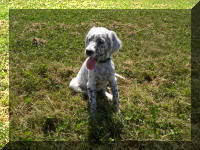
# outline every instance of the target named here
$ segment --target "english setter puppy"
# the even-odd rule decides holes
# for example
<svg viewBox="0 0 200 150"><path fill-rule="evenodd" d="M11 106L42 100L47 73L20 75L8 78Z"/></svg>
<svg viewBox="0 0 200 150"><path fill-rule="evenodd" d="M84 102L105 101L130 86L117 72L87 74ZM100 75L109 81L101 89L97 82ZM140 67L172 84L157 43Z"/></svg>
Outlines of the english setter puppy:
<svg viewBox="0 0 200 150"><path fill-rule="evenodd" d="M86 44L85 53L88 58L86 59L76 77L72 79L69 85L70 88L77 92L81 92L87 94L89 98L90 112L93 113L96 111L96 92L97 92L101 91L108 99L112 99L115 106L117 112L121 111L120 110L120 105L118 91L117 81L116 76L123 78L119 75L115 73L115 69L114 64L112 60L112 54L115 52L119 51L122 45L122 43L114 31L109 30L103 27L94 27L89 30L89 31L86 37L85 44ZM108 83L110 84L112 92L112 95L107 92L106 88Z"/></svg>

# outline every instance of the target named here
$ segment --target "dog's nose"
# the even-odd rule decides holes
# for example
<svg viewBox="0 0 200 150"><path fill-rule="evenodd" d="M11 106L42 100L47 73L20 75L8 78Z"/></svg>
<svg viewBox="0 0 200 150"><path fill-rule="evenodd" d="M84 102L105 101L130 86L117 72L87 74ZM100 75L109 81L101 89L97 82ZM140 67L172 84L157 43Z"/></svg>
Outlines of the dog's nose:
<svg viewBox="0 0 200 150"><path fill-rule="evenodd" d="M94 52L90 50L86 50L86 55L91 56Z"/></svg>

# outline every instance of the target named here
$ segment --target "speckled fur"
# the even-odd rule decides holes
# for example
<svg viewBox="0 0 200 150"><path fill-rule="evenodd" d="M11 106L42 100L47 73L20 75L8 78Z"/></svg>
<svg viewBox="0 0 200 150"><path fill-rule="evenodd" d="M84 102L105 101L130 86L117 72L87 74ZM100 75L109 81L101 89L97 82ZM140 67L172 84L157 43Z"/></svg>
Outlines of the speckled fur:
<svg viewBox="0 0 200 150"><path fill-rule="evenodd" d="M93 54L86 59L76 77L72 79L72 80L69 85L70 88L77 92L81 92L87 94L89 98L90 110L91 114L92 113L96 111L96 92L101 91L110 99L112 99L114 104L116 105L116 109L118 113L120 111L120 104L119 100L117 83L117 79L115 76L115 69L114 64L112 58L112 54L115 52L119 51L122 45L121 42L114 31L109 30L103 27L95 27L91 28L86 37L86 51L89 50L93 52ZM88 61L89 57L92 57L96 59L96 65L94 69L90 70L86 67L87 59ZM113 96L106 91L106 88L108 83L110 84ZM100 62L105 60L108 60L104 62Z"/></svg>

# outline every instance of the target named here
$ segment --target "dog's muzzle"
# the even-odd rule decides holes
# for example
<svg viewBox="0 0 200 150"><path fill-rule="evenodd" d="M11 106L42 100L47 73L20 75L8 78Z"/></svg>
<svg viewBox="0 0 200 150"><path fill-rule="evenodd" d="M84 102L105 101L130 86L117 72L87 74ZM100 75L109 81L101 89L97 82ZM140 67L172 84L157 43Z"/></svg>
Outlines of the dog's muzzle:
<svg viewBox="0 0 200 150"><path fill-rule="evenodd" d="M91 56L94 55L96 47L96 44L94 43L90 43L86 48L86 54L87 56Z"/></svg>

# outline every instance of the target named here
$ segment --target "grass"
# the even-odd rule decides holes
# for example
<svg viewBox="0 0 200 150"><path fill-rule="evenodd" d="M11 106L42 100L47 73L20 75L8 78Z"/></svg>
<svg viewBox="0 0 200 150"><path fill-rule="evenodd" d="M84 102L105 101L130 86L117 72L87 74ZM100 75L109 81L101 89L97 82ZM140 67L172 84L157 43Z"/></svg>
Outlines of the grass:
<svg viewBox="0 0 200 150"><path fill-rule="evenodd" d="M65 1L60 0L59 3L54 1L50 1L44 0L39 2L37 1L29 1L28 3L24 1L17 1L19 0L14 1L2 0L0 3L0 39L0 53L1 57L0 66L0 80L1 84L0 89L1 87L0 94L0 140L1 138L0 144L0 148L2 148L4 144L8 142L8 50L7 52L8 46L8 9L10 8L14 9L15 8L19 9L20 8L24 8L28 9L35 8L43 8L41 9L50 8L48 9L54 8L58 8L56 9L63 8L75 8L73 9L81 8L79 9L97 8L101 9L109 8L118 9L116 8L122 9L126 9L128 8L133 9L137 8L138 9L190 9L199 1L195 0L187 1L186 0L182 1L152 1L148 0L148 1L144 0L140 1L122 1L124 2L116 1L106 1L102 1L97 4L94 0L92 3L89 1L75 1L68 3ZM185 93L188 93L188 90L186 90ZM166 108L169 106L165 106ZM129 76L131 76L130 73ZM173 94L173 89L172 92Z"/></svg>
<svg viewBox="0 0 200 150"><path fill-rule="evenodd" d="M8 31L7 33L8 27L8 21L4 20L0 20L0 54L1 58L0 63L0 140L0 145L5 145L8 141L8 120L9 122L8 115L8 105L9 107L8 100L8 92L9 94L8 87L8 53L7 48L8 50Z"/></svg>
<svg viewBox="0 0 200 150"><path fill-rule="evenodd" d="M33 10L13 11L10 12L10 51L10 75L10 100L11 116L10 137L12 141L24 140L28 141L33 140L39 141L44 140L78 141L87 140L97 143L104 143L122 140L170 140L187 141L191 140L190 115L191 104L190 91L190 76L191 72L190 61L191 57L190 44L190 11L159 11L161 10L153 11L148 10L142 11L128 11L112 10L59 10L55 11L49 10L37 11ZM112 112L112 104L105 99L99 96L98 101L98 109L97 120L93 122L88 120L88 107L87 100L83 95L75 93L68 88L69 81L77 74L84 59L84 40L87 32L93 25L98 26L103 26L115 30L122 41L124 46L118 54L114 55L114 59L116 67L116 72L124 76L127 80L119 80L119 91L122 108L122 113L118 115ZM36 38L38 45L34 46L33 39Z"/></svg>
<svg viewBox="0 0 200 150"><path fill-rule="evenodd" d="M76 0L66 1L62 0L58 1L50 1L46 0L36 1L38 0L29 1L28 3L24 1L20 1L10 0L9 3L10 4L10 8L29 8L27 9L36 8L71 8L79 9L86 8L86 9L90 8L95 9L93 8L99 9L103 9L101 8L108 9L112 9L110 8L119 9L134 9L132 8L139 9L189 9L191 8L199 1L195 0L189 0L191 1L185 0L180 1L178 0L173 0L175 1L169 0L161 0L163 1L157 0L145 0L137 1L139 0L134 1L126 0L120 1L122 0L115 1L117 0L106 0L102 1L90 0L85 1L83 0Z"/></svg>

